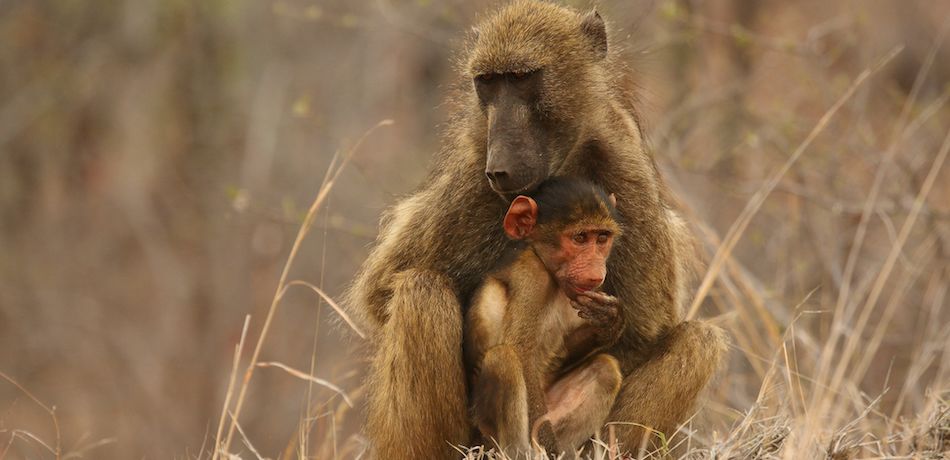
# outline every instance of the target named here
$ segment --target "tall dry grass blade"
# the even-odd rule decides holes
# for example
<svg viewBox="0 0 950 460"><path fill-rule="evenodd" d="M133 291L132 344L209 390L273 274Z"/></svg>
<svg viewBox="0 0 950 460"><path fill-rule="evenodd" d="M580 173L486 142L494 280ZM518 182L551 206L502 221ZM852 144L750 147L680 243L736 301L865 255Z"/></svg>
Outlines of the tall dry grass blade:
<svg viewBox="0 0 950 460"><path fill-rule="evenodd" d="M62 460L79 459L87 458L86 454L91 451L103 446L118 443L118 438L104 438L78 448L73 451L68 453L62 457ZM0 459L2 459L3 455L0 455ZM203 449L198 452L203 452Z"/></svg>
<svg viewBox="0 0 950 460"><path fill-rule="evenodd" d="M246 369L232 419L223 449L226 453L234 434L246 396L250 381L256 368L256 364L279 304L280 294L284 289L290 269L296 257L304 238L310 230L317 212L332 189L340 174L367 137L378 128L394 124L392 120L383 120L363 134L357 142L343 157L333 174L327 174L327 179L321 187L315 199L311 205L298 232L282 271L276 290L249 363Z"/></svg>
<svg viewBox="0 0 950 460"><path fill-rule="evenodd" d="M608 428L608 459L613 460L619 458L620 456L618 441L616 433L616 427L611 424Z"/></svg>
<svg viewBox="0 0 950 460"><path fill-rule="evenodd" d="M314 383L329 389L340 395L347 404L352 408L353 406L353 402L345 392L341 388L330 382L308 374L279 362L260 362L256 365L263 368L268 367L276 367L285 371L291 375L300 379Z"/></svg>
<svg viewBox="0 0 950 460"><path fill-rule="evenodd" d="M50 416L55 432L55 444L50 449L57 460L61 460L61 437L59 423L55 412L56 406L48 406L42 402L28 390L11 377L0 371L0 377L7 381L14 386L41 408ZM45 445L47 445L37 438L36 440Z"/></svg>
<svg viewBox="0 0 950 460"><path fill-rule="evenodd" d="M740 345L748 349L759 350L766 350L774 348L775 343L769 342L758 332L753 315L749 314L745 303L739 296L738 290L728 272L722 272L720 279L723 292L736 314L737 324L730 328L732 335ZM754 361L749 361L759 378L764 377L765 368ZM725 306L720 309L726 314L730 310Z"/></svg>
<svg viewBox="0 0 950 460"><path fill-rule="evenodd" d="M934 271L924 297L926 299L930 298L930 316L924 320L932 324L937 322L930 320L939 316L939 312L945 308L945 301L947 293L950 288L946 280L939 279L945 275ZM915 367L919 367L916 362L921 353L914 353L915 361L907 372L908 376L904 381L901 391L892 410L888 427L892 428L902 410L908 395L914 392L919 375L912 375ZM942 359L933 382L950 382L950 377L946 374L950 371L950 352L945 350L950 350L950 331L945 330L943 334L942 345L938 345L944 351ZM950 383L944 389L938 389L950 391ZM941 341L938 333L935 341ZM943 327L950 328L950 324Z"/></svg>
<svg viewBox="0 0 950 460"><path fill-rule="evenodd" d="M312 290L331 306L344 321L360 338L364 339L366 338L365 333L361 330L344 310L328 295L321 289L312 283L300 280L294 280L286 284L284 291L291 286L297 285L306 287ZM280 294L281 298L285 292L281 292Z"/></svg>
<svg viewBox="0 0 950 460"><path fill-rule="evenodd" d="M11 434L7 442L2 451L0 451L0 460L4 460L15 439L15 435L11 433Z"/></svg>
<svg viewBox="0 0 950 460"><path fill-rule="evenodd" d="M723 244L716 252L687 313L686 320L694 317L729 256L753 218L757 213L766 199L785 175L817 137L830 123L831 119L869 77L877 72L899 54L903 47L895 47L873 66L863 71L848 88L820 119L813 129L778 171L754 194L729 230L724 238Z"/></svg>
<svg viewBox="0 0 950 460"><path fill-rule="evenodd" d="M306 391L306 403L302 410L309 420L300 424L299 432L301 437L299 444L300 453L298 457L305 458L311 450L310 445L310 432L315 421L309 417L312 406L314 386L312 383L308 383ZM313 338L311 344L311 353L309 364L308 374L316 375L319 338L320 338L320 325L323 302L318 300L314 317ZM318 284L321 290L316 292L321 296L326 272L327 245L329 232L329 225L324 225L321 242L319 278ZM324 218L329 221L331 204L329 197L324 210ZM331 302L331 306L342 316L345 312ZM336 453L336 445L335 428L333 428L334 455ZM359 333L347 316L343 316L347 323ZM334 155L334 162L339 156ZM332 168L327 168L328 175Z"/></svg>
<svg viewBox="0 0 950 460"><path fill-rule="evenodd" d="M796 335L795 330L796 325L794 322L789 325L789 329L791 337L791 345L792 351L791 356L793 359L794 367L791 371L795 378L794 384L790 391L794 393L801 408L803 415L807 416L807 412L808 410L804 393L805 391L802 382L801 366L798 357L798 350L795 338Z"/></svg>
<svg viewBox="0 0 950 460"><path fill-rule="evenodd" d="M236 345L228 384L226 392L226 396L219 419L219 422L214 439L215 447L212 454L212 460L218 460L220 453L219 447L221 444L221 439L226 418L234 390L234 385L236 381L236 377L240 362L240 358L243 352L243 348L249 326L251 315L246 315L240 338Z"/></svg>
<svg viewBox="0 0 950 460"><path fill-rule="evenodd" d="M897 285L893 290L883 312L877 320L877 324L871 337L866 343L866 348L861 352L860 360L851 375L851 381L858 382L863 379L884 339L893 318L910 287L923 272L917 271L905 270ZM927 266L933 256L932 249L936 243L937 237L933 235L922 243L912 256L915 263L922 267Z"/></svg>
<svg viewBox="0 0 950 460"><path fill-rule="evenodd" d="M785 362L785 372L786 384L790 393L795 393L796 383L800 384L800 379L793 375L793 367L798 368L793 363L788 350L787 342L782 342L781 349L782 356ZM799 402L796 398L789 398L791 408L794 412L795 405ZM805 412L804 402L802 402L801 410Z"/></svg>
<svg viewBox="0 0 950 460"><path fill-rule="evenodd" d="M237 430L241 436L244 443L255 456L259 460L265 460L252 444L247 436L236 420L234 421ZM233 421L234 419L234 414L229 413Z"/></svg>
<svg viewBox="0 0 950 460"><path fill-rule="evenodd" d="M55 448L44 441L36 435L28 431L20 429L11 430L11 437L7 446L0 457L0 459L5 458L7 451L13 443L14 440L18 438L34 442L56 456L56 452Z"/></svg>

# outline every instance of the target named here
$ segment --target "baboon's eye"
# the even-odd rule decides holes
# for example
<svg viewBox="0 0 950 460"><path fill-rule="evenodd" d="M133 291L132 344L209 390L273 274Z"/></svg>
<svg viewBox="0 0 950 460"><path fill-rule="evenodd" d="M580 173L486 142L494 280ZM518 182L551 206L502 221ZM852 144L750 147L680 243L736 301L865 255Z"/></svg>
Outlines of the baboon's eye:
<svg viewBox="0 0 950 460"><path fill-rule="evenodd" d="M510 75L513 80L524 80L530 77L536 73L536 71L518 71L514 72L511 72Z"/></svg>
<svg viewBox="0 0 950 460"><path fill-rule="evenodd" d="M586 233L577 233L572 236L572 241L577 244L582 244L586 243L587 239L587 237Z"/></svg>
<svg viewBox="0 0 950 460"><path fill-rule="evenodd" d="M485 73L487 74L480 74L475 76L475 81L478 83L490 83L496 78L497 74L489 73Z"/></svg>
<svg viewBox="0 0 950 460"><path fill-rule="evenodd" d="M600 244L605 244L609 238L611 233L607 232L602 232L597 235L597 243Z"/></svg>

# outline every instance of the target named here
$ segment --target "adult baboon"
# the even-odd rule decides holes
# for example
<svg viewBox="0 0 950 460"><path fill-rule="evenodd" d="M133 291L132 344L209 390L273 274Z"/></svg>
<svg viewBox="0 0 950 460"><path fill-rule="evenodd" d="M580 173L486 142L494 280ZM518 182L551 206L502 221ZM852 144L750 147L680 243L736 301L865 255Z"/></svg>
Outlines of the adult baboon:
<svg viewBox="0 0 950 460"><path fill-rule="evenodd" d="M463 310L475 289L502 254L507 242L500 225L511 197L554 175L586 177L617 197L620 221L626 232L615 242L603 290L621 300L625 329L609 353L618 361L624 379L608 420L638 423L617 425L621 441L630 449L640 446L644 425L668 434L687 418L695 400L719 363L724 343L719 329L701 322L680 320L689 264L694 258L686 226L672 209L652 156L645 151L624 66L608 48L605 24L596 12L582 14L540 1L519 1L500 10L476 28L463 78L474 83L456 99L458 107L432 171L420 189L400 202L384 217L377 243L350 289L348 303L373 330L374 356L370 373L366 432L378 458L451 458L457 454L450 446L469 443L473 427L467 415L466 373L462 357Z"/></svg>

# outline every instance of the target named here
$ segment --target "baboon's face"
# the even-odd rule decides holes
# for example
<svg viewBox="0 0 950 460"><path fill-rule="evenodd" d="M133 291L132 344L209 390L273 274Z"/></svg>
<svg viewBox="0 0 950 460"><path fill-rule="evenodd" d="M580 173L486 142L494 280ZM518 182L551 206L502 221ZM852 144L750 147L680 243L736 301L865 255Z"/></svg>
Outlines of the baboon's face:
<svg viewBox="0 0 950 460"><path fill-rule="evenodd" d="M483 107L487 125L487 149L486 174L492 189L501 194L511 194L520 193L534 188L549 175L550 158L551 154L548 150L547 130L544 121L536 109L541 93L542 69L521 72L489 73L477 75L474 80L475 91Z"/></svg>
<svg viewBox="0 0 950 460"><path fill-rule="evenodd" d="M476 141L484 145L486 158L485 173L493 190L506 197L530 191L556 171L591 121L591 114L604 106L605 78L602 66L607 50L606 30L602 18L594 11L583 15L545 2L517 2L476 26L476 35L466 71L473 81L473 100L480 110L473 112Z"/></svg>
<svg viewBox="0 0 950 460"><path fill-rule="evenodd" d="M563 293L573 301L580 294L598 289L603 283L606 276L606 264L615 238L620 232L620 228L614 216L616 200L613 194L601 200L595 192L587 196L556 195L560 202L552 203L548 200L545 211L548 221L538 222L539 205L532 197L520 195L513 200L503 220L503 229L510 239L528 241L550 274L554 276Z"/></svg>
<svg viewBox="0 0 950 460"><path fill-rule="evenodd" d="M549 272L554 275L563 293L573 301L580 294L598 289L603 283L606 276L606 263L611 251L614 240L613 228L604 226L572 226L563 229L557 233L553 242L539 241L534 244L535 250Z"/></svg>

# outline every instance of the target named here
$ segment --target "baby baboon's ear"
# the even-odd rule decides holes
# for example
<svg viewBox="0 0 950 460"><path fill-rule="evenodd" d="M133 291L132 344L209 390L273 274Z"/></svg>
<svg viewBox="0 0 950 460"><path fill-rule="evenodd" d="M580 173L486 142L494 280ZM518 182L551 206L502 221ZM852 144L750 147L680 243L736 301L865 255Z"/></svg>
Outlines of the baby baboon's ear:
<svg viewBox="0 0 950 460"><path fill-rule="evenodd" d="M607 36L605 23L602 18L596 10L592 10L586 13L582 19L581 26L581 30L589 40L599 58L605 58L607 51Z"/></svg>
<svg viewBox="0 0 950 460"><path fill-rule="evenodd" d="M503 227L507 235L512 239L519 240L528 238L537 221L538 209L537 203L530 197L519 195L513 201L503 220Z"/></svg>

